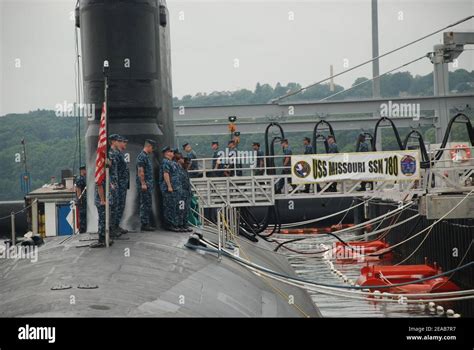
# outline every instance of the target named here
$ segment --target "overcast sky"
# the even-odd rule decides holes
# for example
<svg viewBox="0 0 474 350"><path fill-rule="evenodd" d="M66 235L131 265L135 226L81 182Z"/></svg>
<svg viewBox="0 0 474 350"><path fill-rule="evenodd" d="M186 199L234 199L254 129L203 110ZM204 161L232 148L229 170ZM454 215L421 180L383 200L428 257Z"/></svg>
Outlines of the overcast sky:
<svg viewBox="0 0 474 350"><path fill-rule="evenodd" d="M260 0L234 1L224 0L212 1L168 0L170 15L172 59L173 93L179 97L188 94L245 88L253 90L257 82L273 84L295 82L305 85L328 76L331 63L336 73L344 69L344 60L351 66L371 57L371 19L370 0L322 1L282 1ZM75 58L74 23L71 16L76 0L0 0L0 114L23 112L40 108L52 109L58 103L75 101ZM431 0L389 1L379 0L379 28L380 54L474 13L474 0ZM439 34L381 60L380 65L381 73L418 57L432 50L434 44L441 43L443 35ZM372 76L369 65L336 79L335 83L348 87L359 76ZM426 59L403 69L415 74L426 74L432 71L432 64ZM458 68L474 70L474 51L466 51L459 57ZM454 31L474 31L474 19L454 27ZM238 59L239 68L234 67Z"/></svg>

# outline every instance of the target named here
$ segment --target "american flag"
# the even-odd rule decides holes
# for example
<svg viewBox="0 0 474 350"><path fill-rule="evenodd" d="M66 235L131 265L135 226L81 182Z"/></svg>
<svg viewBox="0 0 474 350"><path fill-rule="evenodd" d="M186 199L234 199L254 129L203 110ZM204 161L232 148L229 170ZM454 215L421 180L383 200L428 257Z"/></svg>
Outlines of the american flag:
<svg viewBox="0 0 474 350"><path fill-rule="evenodd" d="M100 187L105 179L105 167L107 146L106 125L106 106L105 101L103 104L100 122L99 135L97 150L96 162L95 181Z"/></svg>

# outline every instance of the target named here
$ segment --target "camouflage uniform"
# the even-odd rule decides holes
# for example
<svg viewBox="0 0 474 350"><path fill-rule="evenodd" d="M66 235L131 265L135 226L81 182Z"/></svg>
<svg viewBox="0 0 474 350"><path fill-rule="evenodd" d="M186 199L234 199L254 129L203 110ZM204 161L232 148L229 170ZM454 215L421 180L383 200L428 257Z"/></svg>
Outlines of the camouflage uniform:
<svg viewBox="0 0 474 350"><path fill-rule="evenodd" d="M163 179L160 184L160 188L163 195L163 214L166 226L180 227L178 207L179 205L178 197L182 190L179 181L179 177L178 170L179 165L175 162L164 158L161 167L161 176L163 176ZM168 192L167 184L164 180L164 173L169 173L171 185L173 189L173 192Z"/></svg>
<svg viewBox="0 0 474 350"><path fill-rule="evenodd" d="M188 217L190 212L191 200L192 196L190 180L190 175L187 170L183 168L180 164L177 164L178 173L180 186L179 192L177 193L178 207L178 227L188 227Z"/></svg>
<svg viewBox="0 0 474 350"><path fill-rule="evenodd" d="M358 145L358 150L357 148L356 152L369 152L369 148L368 143L364 141L365 142L360 142Z"/></svg>
<svg viewBox="0 0 474 350"><path fill-rule="evenodd" d="M110 189L110 198L113 204L110 207L110 219L111 227L114 227L118 216L118 205L119 201L118 194L118 159L120 152L118 149L110 148L109 155L109 159L111 162L109 169Z"/></svg>
<svg viewBox="0 0 474 350"><path fill-rule="evenodd" d="M196 162L197 157L196 152L193 150L189 151L191 152L185 154L185 156L189 158L190 162L190 166L189 170L195 171L199 169L197 161ZM200 175L197 173L191 173L190 172L189 177L197 177Z"/></svg>
<svg viewBox="0 0 474 350"><path fill-rule="evenodd" d="M117 162L118 182L117 201L118 199L117 208L117 215L115 219L115 227L119 226L124 212L127 192L129 188L129 170L127 162L125 161L125 157L123 153L119 151L117 155Z"/></svg>
<svg viewBox="0 0 474 350"><path fill-rule="evenodd" d="M87 198L86 193L88 192L83 190L86 188L87 181L85 176L80 175L76 177L76 187L80 190L82 194L80 198L77 198L78 201L77 204L79 211L79 232L84 234L87 230Z"/></svg>
<svg viewBox="0 0 474 350"><path fill-rule="evenodd" d="M328 144L328 153L339 153L337 144L335 142L331 144Z"/></svg>
<svg viewBox="0 0 474 350"><path fill-rule="evenodd" d="M95 193L95 201L94 201L97 208L98 216L98 227L99 241L104 242L105 242L105 220L106 214L105 209L105 205L101 205L100 200L99 192L98 191L98 186L100 186L96 184ZM103 185L101 185L104 191L104 198L106 194L106 182L105 178L102 184ZM109 197L109 207L112 208L113 206L113 198L110 194ZM110 218L110 223L112 223L112 221Z"/></svg>
<svg viewBox="0 0 474 350"><path fill-rule="evenodd" d="M137 190L139 194L139 206L141 225L144 226L149 226L151 217L152 205L152 195L154 184L153 173L153 169L151 160L149 156L144 150L137 156L137 173L136 180ZM138 168L141 167L144 169L144 179L147 186L147 190L145 191L141 190L141 183L140 178L138 175Z"/></svg>
<svg viewBox="0 0 474 350"><path fill-rule="evenodd" d="M305 145L304 148L304 154L313 154L313 148L311 144L307 144L309 145Z"/></svg>

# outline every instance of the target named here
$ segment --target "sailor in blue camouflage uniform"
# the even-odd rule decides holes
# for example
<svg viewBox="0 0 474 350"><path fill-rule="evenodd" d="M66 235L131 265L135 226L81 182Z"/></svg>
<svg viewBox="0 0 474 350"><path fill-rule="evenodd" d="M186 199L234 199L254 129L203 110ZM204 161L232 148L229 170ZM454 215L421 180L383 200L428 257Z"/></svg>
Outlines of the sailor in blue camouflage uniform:
<svg viewBox="0 0 474 350"><path fill-rule="evenodd" d="M136 178L137 191L139 194L139 207L141 226L141 231L153 231L155 228L151 226L152 202L152 195L154 186L153 169L152 163L150 156L156 143L156 142L147 138L143 149L137 157L136 166L137 167Z"/></svg>
<svg viewBox="0 0 474 350"><path fill-rule="evenodd" d="M181 165L184 171L184 178L182 184L183 190L185 194L185 210L183 224L183 229L188 232L193 232L193 229L190 228L188 224L189 217L191 216L191 210L193 195L191 186L190 177L188 171L191 165L191 160L187 157L183 157Z"/></svg>
<svg viewBox="0 0 474 350"><path fill-rule="evenodd" d="M313 154L313 148L311 144L311 141L309 137L304 137L303 141L304 149L304 154Z"/></svg>
<svg viewBox="0 0 474 350"><path fill-rule="evenodd" d="M177 211L178 209L178 219L177 226L180 231L185 232L192 232L193 230L188 227L188 220L189 210L191 202L191 189L189 176L187 168L185 168L185 164L184 159L182 155L177 148L174 151L174 161L176 162L177 168L179 188L176 192L176 197L178 204Z"/></svg>
<svg viewBox="0 0 474 350"><path fill-rule="evenodd" d="M118 154L117 155L117 167L118 179L117 202L117 211L115 219L114 226L116 232L120 232L122 234L126 234L128 231L121 227L120 224L124 212L127 192L129 188L130 182L130 177L128 164L125 158L125 152L128 140L124 136L119 136L117 143Z"/></svg>
<svg viewBox="0 0 474 350"><path fill-rule="evenodd" d="M117 237L121 235L116 226L116 223L118 215L119 200L118 181L118 166L120 154L118 147L118 140L120 139L120 135L116 134L111 134L109 137L110 146L109 153L109 157L110 163L109 167L110 189L110 195L113 205L110 206L110 213L111 237Z"/></svg>
<svg viewBox="0 0 474 350"><path fill-rule="evenodd" d="M76 178L75 184L76 188L76 204L78 208L79 212L79 233L86 233L87 229L87 198L86 193L87 195L86 186L87 182L86 177L87 172L86 171L86 166L82 165L80 168L80 174Z"/></svg>
<svg viewBox="0 0 474 350"><path fill-rule="evenodd" d="M163 198L163 215L165 223L165 228L171 231L178 232L183 232L179 229L178 204L178 193L182 190L179 182L178 165L173 159L174 157L174 152L168 145L162 148L163 158L161 167L162 177L163 179L160 184L160 188Z"/></svg>
<svg viewBox="0 0 474 350"><path fill-rule="evenodd" d="M369 146L367 142L366 141L366 137L363 133L359 134L356 146L356 152L369 152Z"/></svg>
<svg viewBox="0 0 474 350"><path fill-rule="evenodd" d="M96 184L95 195L95 204L97 208L98 216L98 242L90 245L91 248L102 248L106 246L105 237L105 224L106 218L105 220L106 212L105 208L106 198L106 182L105 178L100 186ZM113 200L109 192L109 209L113 204ZM109 244L111 244L114 242L110 239Z"/></svg>
<svg viewBox="0 0 474 350"><path fill-rule="evenodd" d="M328 153L339 153L338 146L333 135L328 135L327 137L328 149Z"/></svg>

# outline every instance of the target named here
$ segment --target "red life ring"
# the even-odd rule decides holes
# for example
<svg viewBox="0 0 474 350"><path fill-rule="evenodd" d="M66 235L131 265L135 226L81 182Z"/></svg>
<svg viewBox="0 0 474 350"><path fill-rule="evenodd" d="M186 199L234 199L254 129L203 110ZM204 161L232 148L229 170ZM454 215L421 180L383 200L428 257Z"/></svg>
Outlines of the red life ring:
<svg viewBox="0 0 474 350"><path fill-rule="evenodd" d="M463 144L458 144L453 147L450 152L452 160L458 162L465 162L471 159L471 150L467 145Z"/></svg>

